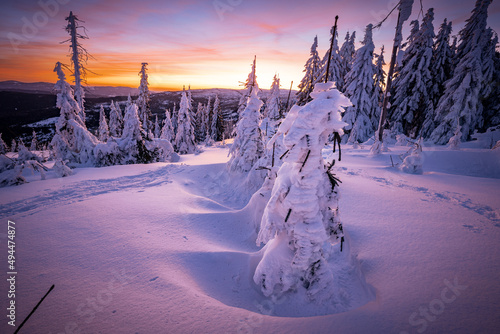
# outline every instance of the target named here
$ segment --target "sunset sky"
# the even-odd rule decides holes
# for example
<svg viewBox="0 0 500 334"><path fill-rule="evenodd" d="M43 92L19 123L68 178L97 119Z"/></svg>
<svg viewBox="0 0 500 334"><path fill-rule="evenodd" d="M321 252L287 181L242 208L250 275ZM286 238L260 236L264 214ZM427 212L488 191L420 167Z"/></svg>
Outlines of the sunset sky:
<svg viewBox="0 0 500 334"><path fill-rule="evenodd" d="M394 0L307 1L223 0L145 1L61 0L3 0L0 5L0 80L39 81L56 82L56 76L52 71L57 60L69 65L69 44L59 44L69 37L64 28L70 9L84 22L89 38L82 43L95 58L88 61L87 67L97 74L88 73L88 85L139 86L140 62L149 62L149 82L153 90L177 90L188 84L193 88L236 88L247 77L253 57L257 54L257 75L260 88L269 88L274 74L279 74L283 88L288 88L293 79L295 89L302 76L303 66L308 57L314 36L318 35L321 58L328 47L329 31L335 16L339 15L338 30L341 44L347 31L356 31L358 48L366 24L379 22L395 4ZM445 17L453 21L453 35L459 32L474 6L475 1L422 0L424 12L433 5L435 14L434 26L436 32ZM393 14L374 34L376 53L384 43L386 47L386 62L388 62L397 14ZM493 1L489 8L489 24L495 31L500 32L500 1ZM411 19L421 18L419 1L415 1ZM408 21L405 25L405 39L408 31ZM41 7L43 3L47 4L46 10Z"/></svg>

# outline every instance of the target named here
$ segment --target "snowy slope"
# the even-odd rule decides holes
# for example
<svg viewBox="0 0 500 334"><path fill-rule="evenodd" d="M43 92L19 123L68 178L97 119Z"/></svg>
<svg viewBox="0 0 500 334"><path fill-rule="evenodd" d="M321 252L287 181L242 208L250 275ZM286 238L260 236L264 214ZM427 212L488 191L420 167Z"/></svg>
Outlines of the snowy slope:
<svg viewBox="0 0 500 334"><path fill-rule="evenodd" d="M403 174L391 166L389 155L397 162L397 155L406 151L405 147L392 147L393 151L374 158L368 155L368 148L356 150L346 146L336 171L342 182L340 207L343 224L350 237L352 252L357 254L367 281L376 291L377 300L345 313L312 317L287 317L290 307L265 299L251 280L260 255L255 243L256 234L245 202L233 195L234 186L225 174L227 148L210 148L198 155L183 155L180 162L78 169L75 175L61 179L51 178L19 186L0 189L1 249L6 255L7 218L16 222L16 233L18 275L16 303L19 324L53 283L55 288L20 332L27 333L424 333L494 333L500 323L498 274L500 270L500 151L473 149L450 151L439 148L424 148L424 175ZM0 333L14 332L3 317ZM6 281L2 279L1 292L7 291ZM2 298L1 309L7 308L6 299Z"/></svg>

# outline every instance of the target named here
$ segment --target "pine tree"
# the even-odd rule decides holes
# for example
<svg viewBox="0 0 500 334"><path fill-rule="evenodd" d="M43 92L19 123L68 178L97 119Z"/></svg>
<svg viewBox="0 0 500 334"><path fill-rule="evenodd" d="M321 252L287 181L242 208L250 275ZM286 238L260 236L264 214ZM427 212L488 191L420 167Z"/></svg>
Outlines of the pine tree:
<svg viewBox="0 0 500 334"><path fill-rule="evenodd" d="M0 132L0 154L6 154L8 150L6 144L2 138L2 134Z"/></svg>
<svg viewBox="0 0 500 334"><path fill-rule="evenodd" d="M150 103L150 96L148 79L147 68L148 63L141 63L141 69L139 73L140 77L141 77L139 89L139 95L136 103L138 107L138 114L141 121L146 134L152 133L154 129L153 128L153 124L151 120L152 116L149 103Z"/></svg>
<svg viewBox="0 0 500 334"><path fill-rule="evenodd" d="M433 76L431 72L431 64L433 52L434 28L432 22L434 17L433 8L430 8L423 19L422 26L418 29L418 21L412 21L413 28L411 32L415 32L409 37L407 47L402 61L402 65L395 77L392 89L391 96L390 120L392 123L392 129L394 133L402 133L411 138L415 138L421 134L421 130L425 119L432 119L434 112L432 97L431 92L432 88Z"/></svg>
<svg viewBox="0 0 500 334"><path fill-rule="evenodd" d="M341 59L341 63L340 70L341 68L340 76L345 79L346 75L351 69L351 64L354 56L355 50L355 42L356 32L354 31L350 36L348 31L346 35L345 40L340 49L339 54ZM338 89L343 92L345 89L345 87L337 85Z"/></svg>
<svg viewBox="0 0 500 334"><path fill-rule="evenodd" d="M11 152L16 152L17 150L17 144L15 140L16 139L12 139L11 144L11 149L10 147Z"/></svg>
<svg viewBox="0 0 500 334"><path fill-rule="evenodd" d="M356 51L353 60L351 70L346 77L345 95L351 100L353 106L347 107L343 116L343 121L347 123L346 130L346 135L349 143L364 142L374 134L375 128L371 120L378 116L380 112L379 100L379 96L375 89L375 83L374 79L376 71L376 67L373 63L373 59L374 45L372 39L372 26L370 23L366 28L365 36L362 42L363 46Z"/></svg>
<svg viewBox="0 0 500 334"><path fill-rule="evenodd" d="M123 118L120 106L112 101L111 104L110 116L109 125L109 131L111 136L117 138L121 137L123 129Z"/></svg>
<svg viewBox="0 0 500 334"><path fill-rule="evenodd" d="M253 89L247 102L245 110L242 112L241 117L236 126L236 135L232 146L229 153L231 157L228 163L229 171L236 172L248 173L263 153L263 145L260 128L259 129L260 115L260 109L263 103L262 102L257 95L257 89Z"/></svg>
<svg viewBox="0 0 500 334"><path fill-rule="evenodd" d="M99 126L98 137L101 142L106 142L108 139L110 134L109 133L109 129L106 118L103 105L101 105L100 110Z"/></svg>
<svg viewBox="0 0 500 334"><path fill-rule="evenodd" d="M165 112L165 118L163 122L163 126L161 132L160 139L164 139L170 141L168 142L172 142L175 138L173 129L169 112L168 108Z"/></svg>
<svg viewBox="0 0 500 334"><path fill-rule="evenodd" d="M39 144L37 139L37 135L35 130L33 130L32 135L32 139L30 147L30 151L37 151L39 148ZM1 141L1 136L0 139ZM1 147L1 142L0 145Z"/></svg>
<svg viewBox="0 0 500 334"><path fill-rule="evenodd" d="M339 50L337 38L339 36L333 36L334 27L332 27L330 33L332 35L330 38L330 45L333 37L334 38L333 49L332 48L330 63L328 71L328 81L334 81L338 87L344 87L344 76L345 70L341 67L343 67L342 59L339 54ZM328 49L325 54L322 60L321 65L321 74L317 77L316 82L325 82L325 77L326 69L328 62L328 57L330 54L330 50Z"/></svg>
<svg viewBox="0 0 500 334"><path fill-rule="evenodd" d="M273 187L271 197L265 208L256 244L266 243L264 254L257 266L253 279L265 296L279 297L289 291L305 291L307 297L311 300L336 302L339 294L329 260L338 263L349 260L348 249L343 244L344 236L338 210L338 180L330 173L333 165L328 167L322 156L322 150L332 132L341 132L345 123L341 121L340 112L342 107L350 106L349 100L334 88L334 82L316 84L311 96L313 100L302 107L294 106L279 128L284 134L283 142L288 150ZM344 253L340 253L343 245Z"/></svg>
<svg viewBox="0 0 500 334"><path fill-rule="evenodd" d="M189 110L189 105L188 98L184 90L182 93L177 122L178 122L177 131L175 139L175 143L174 147L176 151L180 154L187 154L194 153L196 149L194 134L194 130L192 125L191 116Z"/></svg>
<svg viewBox="0 0 500 334"><path fill-rule="evenodd" d="M224 127L221 109L220 106L220 101L218 97L218 95L216 95L213 107L213 110L211 120L210 133L211 139L215 142L220 141L223 139Z"/></svg>
<svg viewBox="0 0 500 334"><path fill-rule="evenodd" d="M312 45L310 53L310 58L306 62L304 70L305 74L298 86L299 90L296 94L297 96L297 105L303 105L311 100L310 95L314 87L314 83L318 81L317 80L321 73L321 61L318 54L317 50L318 44L317 36L316 36Z"/></svg>
<svg viewBox="0 0 500 334"><path fill-rule="evenodd" d="M490 85L491 79L487 77L493 74L489 72L484 72L492 57L490 45L492 36L486 27L487 21L487 10L492 0L477 0L475 7L470 18L466 20L466 26L459 32L460 42L457 48L457 55L458 63L451 79L446 82L444 95L440 99L436 108L436 115L435 120L438 125L429 138L438 144L446 144L454 134L458 123L461 127L462 141L468 140L475 130L481 128L484 120L483 111L483 103L490 88L485 86Z"/></svg>

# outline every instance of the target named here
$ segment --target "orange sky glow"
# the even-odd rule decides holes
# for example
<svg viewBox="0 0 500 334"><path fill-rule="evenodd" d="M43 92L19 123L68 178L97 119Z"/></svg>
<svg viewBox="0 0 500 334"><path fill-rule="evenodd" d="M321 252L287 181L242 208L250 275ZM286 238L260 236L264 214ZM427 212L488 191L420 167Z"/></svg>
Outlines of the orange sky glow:
<svg viewBox="0 0 500 334"><path fill-rule="evenodd" d="M296 90L314 37L318 34L320 58L328 48L329 30L335 15L339 15L339 44L341 44L347 31L356 31L358 48L366 24L378 22L394 6L395 1L380 0L370 1L353 0L348 2L334 1L265 1L261 0L175 1L147 1L139 2L114 0L106 1L43 0L38 2L24 0L14 1L8 0L0 4L0 80L37 81L55 82L54 65L58 60L70 65L68 44L60 44L69 37L64 29L66 17L71 9L84 23L89 39L81 42L94 58L89 60L86 67L94 73L88 73L87 80L88 85L107 85L136 87L140 84L138 74L142 62L148 62L150 89L155 90L178 90L189 84L193 89L206 88L240 88L239 84L247 78L253 58L257 54L257 78L260 88L269 88L274 75L278 73L283 88L288 89L292 80ZM433 5L435 9L435 32L445 17L454 22L453 34L457 33L474 7L474 1L454 2L447 0L433 1L423 0L423 11ZM384 44L386 49L385 59L388 64L396 17L392 15L382 28L374 32L375 52ZM490 7L489 25L500 23L500 3L494 1ZM412 19L421 18L419 2L415 1Z"/></svg>

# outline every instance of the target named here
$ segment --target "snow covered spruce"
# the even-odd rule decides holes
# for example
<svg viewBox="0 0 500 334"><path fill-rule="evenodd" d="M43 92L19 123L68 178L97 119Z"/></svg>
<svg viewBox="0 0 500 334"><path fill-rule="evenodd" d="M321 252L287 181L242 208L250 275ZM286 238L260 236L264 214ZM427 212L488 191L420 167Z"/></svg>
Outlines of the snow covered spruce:
<svg viewBox="0 0 500 334"><path fill-rule="evenodd" d="M253 279L265 296L270 296L274 299L287 295L293 300L314 302L323 306L326 313L341 312L366 302L372 298L371 290L366 288L366 284L350 254L347 240L344 235L338 212L338 181L332 173L333 164L327 164L322 158L322 150L332 132L342 133L342 129L346 124L341 121L340 113L343 107L351 106L350 101L337 90L333 82L316 84L311 96L313 100L302 107L296 107L291 110L277 131L284 133L283 141L288 151L284 157L284 162L278 172L270 199L264 211L257 242L266 244L262 251L262 257L256 268Z"/></svg>

